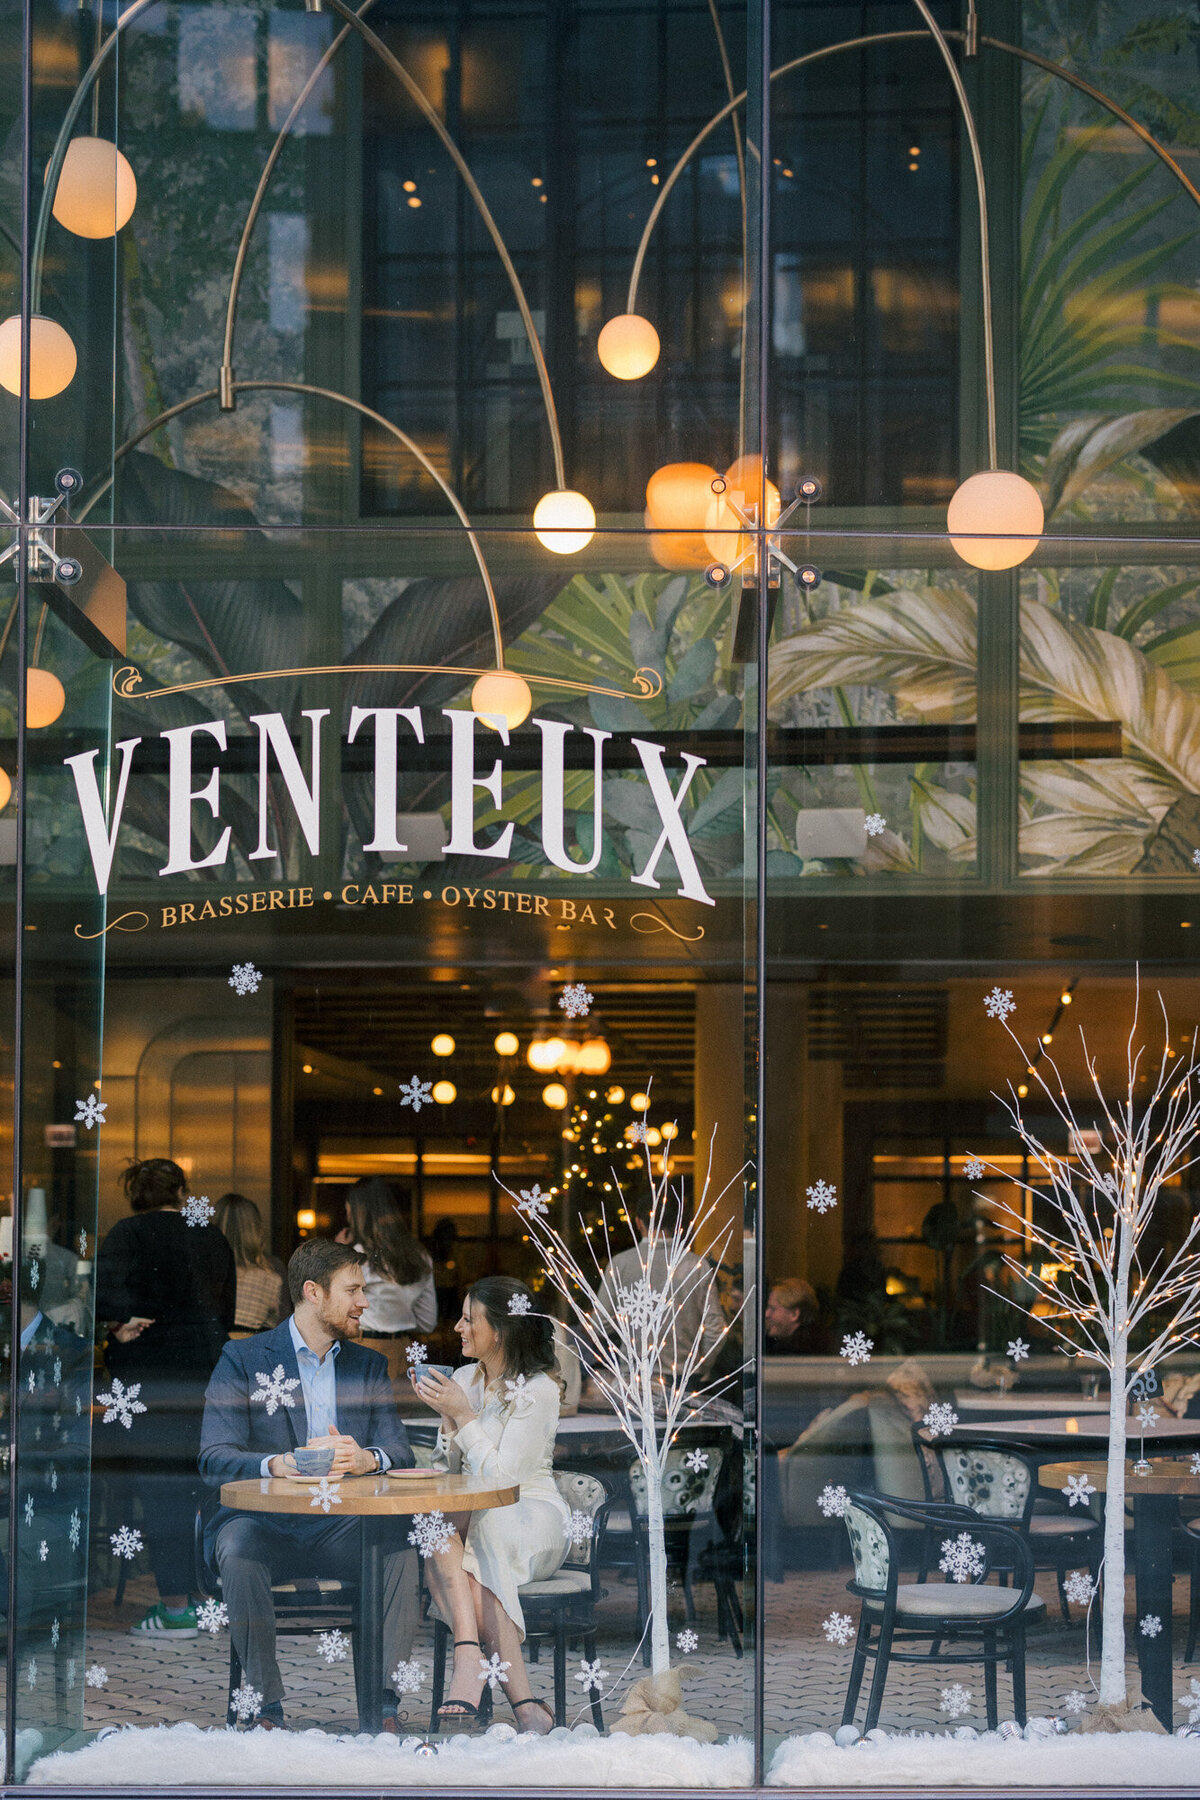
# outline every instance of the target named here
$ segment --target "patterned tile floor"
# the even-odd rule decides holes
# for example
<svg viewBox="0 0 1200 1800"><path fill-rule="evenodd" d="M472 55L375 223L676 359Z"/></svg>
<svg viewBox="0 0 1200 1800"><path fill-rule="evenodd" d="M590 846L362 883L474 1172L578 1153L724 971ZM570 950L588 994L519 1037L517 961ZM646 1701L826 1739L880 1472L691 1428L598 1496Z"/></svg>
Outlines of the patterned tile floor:
<svg viewBox="0 0 1200 1800"><path fill-rule="evenodd" d="M114 1609L112 1590L92 1596L87 1658L108 1668L108 1686L86 1695L87 1725L191 1721L203 1725L223 1722L228 1650L227 1634L175 1644L132 1639L127 1628L154 1598L147 1578L131 1581L121 1610ZM820 1622L835 1609L857 1616L857 1607L845 1590L846 1572L805 1570L768 1585L765 1719L768 1735L837 1727L852 1653L826 1642ZM698 1670L685 1689L688 1709L717 1723L723 1733L744 1733L752 1722L752 1660L739 1660L717 1639L712 1587L696 1583L698 1650L687 1658ZM280 1645L289 1723L338 1731L355 1730L351 1664L326 1665L313 1639L283 1638ZM1047 1602L1046 1624L1031 1634L1029 1645L1029 1713L1060 1713L1068 1692L1088 1689L1082 1613L1073 1607L1071 1627L1062 1625L1051 1575L1041 1575L1038 1588ZM983 1727L982 1673L969 1669L930 1670L895 1664L889 1678L881 1724L888 1728L944 1729L950 1722L939 1708L941 1687L958 1680L971 1691L973 1707L961 1722ZM601 1613L600 1652L612 1691L633 1650L635 1606L632 1585L611 1575ZM431 1641L422 1635L415 1650L427 1678L422 1693L406 1702L408 1721L418 1730L427 1722ZM1179 1574L1175 1584L1174 1652L1179 1665L1186 1632L1187 1578ZM546 1659L532 1671L535 1692L552 1693L551 1670ZM684 1624L682 1594L672 1594L673 1636ZM583 1698L572 1682L572 1717L588 1717ZM1000 1675L1000 1716L1010 1711L1010 1688ZM619 1709L619 1692L642 1671L635 1664L606 1713ZM1186 1687L1198 1663L1177 1679L1176 1690Z"/></svg>

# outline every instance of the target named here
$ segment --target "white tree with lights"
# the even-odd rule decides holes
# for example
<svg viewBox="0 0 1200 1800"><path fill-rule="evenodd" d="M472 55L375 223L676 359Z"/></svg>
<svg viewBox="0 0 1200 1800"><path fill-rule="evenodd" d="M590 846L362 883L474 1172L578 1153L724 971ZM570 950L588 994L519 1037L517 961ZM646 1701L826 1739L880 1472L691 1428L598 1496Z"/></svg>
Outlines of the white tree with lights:
<svg viewBox="0 0 1200 1800"><path fill-rule="evenodd" d="M611 1406L640 1464L646 1482L652 1675L664 1675L670 1668L663 1486L668 1453L681 1425L701 1417L729 1376L705 1380L702 1372L736 1324L745 1304L723 1326L715 1341L698 1331L686 1341L679 1332L683 1304L702 1318L716 1292L718 1267L734 1232L733 1222L719 1223L720 1202L745 1170L711 1198L712 1144L703 1190L688 1223L682 1189L671 1187L668 1155L661 1155L657 1174L648 1148L645 1154L651 1206L639 1253L645 1274L629 1287L616 1286L605 1276L613 1254L610 1216L602 1200L598 1224L583 1236L592 1266L588 1268L550 1220L538 1191L514 1197L531 1236L543 1256L549 1284L564 1300L568 1315L565 1328L590 1367L593 1383ZM636 1239L633 1215L614 1169L618 1212Z"/></svg>
<svg viewBox="0 0 1200 1800"><path fill-rule="evenodd" d="M1016 1091L999 1098L1041 1179L1037 1185L1008 1176L1021 1198L1017 1205L985 1196L1018 1235L1028 1236L1058 1272L1043 1274L1007 1254L1003 1261L1050 1309L1035 1316L1071 1358L1087 1356L1109 1372L1110 1384L1099 1704L1117 1710L1128 1707L1125 1673L1125 1471L1128 1399L1135 1383L1173 1353L1200 1340L1200 1212L1194 1217L1174 1251L1158 1250L1144 1263L1147 1236L1162 1191L1197 1164L1200 1104L1196 1034L1185 1056L1171 1055L1169 1020L1160 994L1164 1039L1156 1073L1141 1074L1147 1051L1137 1042L1140 981L1126 1051L1124 1092L1114 1104L1106 1099L1082 1028L1079 1035L1098 1113L1083 1126L1052 1056L1031 1060L1030 1073L1066 1131L1067 1155L1050 1148L1024 1119ZM994 1009L995 989L987 1004L1028 1060L1008 1021L1011 994ZM1072 1498L1086 1499L1081 1480ZM1144 1079L1151 1091L1138 1094Z"/></svg>

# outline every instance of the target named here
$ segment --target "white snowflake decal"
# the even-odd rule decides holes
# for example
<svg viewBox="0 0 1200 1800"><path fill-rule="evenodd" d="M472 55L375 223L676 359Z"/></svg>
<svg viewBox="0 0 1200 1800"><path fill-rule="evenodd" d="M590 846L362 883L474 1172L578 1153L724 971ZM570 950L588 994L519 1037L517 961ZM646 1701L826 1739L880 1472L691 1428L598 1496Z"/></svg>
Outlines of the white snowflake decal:
<svg viewBox="0 0 1200 1800"><path fill-rule="evenodd" d="M105 1666L94 1663L85 1670L85 1683L89 1688L100 1689L108 1684L108 1674Z"/></svg>
<svg viewBox="0 0 1200 1800"><path fill-rule="evenodd" d="M36 1379L34 1371L31 1369L28 1376L27 1387L29 1393L32 1394L36 1391Z"/></svg>
<svg viewBox="0 0 1200 1800"><path fill-rule="evenodd" d="M996 985L985 998L984 1003L986 1013L991 1018L1006 1022L1009 1016L1016 1008L1012 990L1003 990Z"/></svg>
<svg viewBox="0 0 1200 1800"><path fill-rule="evenodd" d="M520 1190L516 1210L532 1222L549 1213L549 1197L543 1194L539 1184L535 1183L531 1190Z"/></svg>
<svg viewBox="0 0 1200 1800"><path fill-rule="evenodd" d="M1160 1634L1163 1628L1161 1619L1158 1615L1146 1614L1139 1622L1139 1630L1142 1635L1148 1638L1153 1638Z"/></svg>
<svg viewBox="0 0 1200 1800"><path fill-rule="evenodd" d="M1136 1410L1136 1419L1143 1432L1153 1427L1159 1420L1160 1415L1153 1405L1147 1401L1140 1401Z"/></svg>
<svg viewBox="0 0 1200 1800"><path fill-rule="evenodd" d="M109 1535L112 1552L117 1558L132 1561L136 1554L143 1549L143 1541L141 1531L122 1524L116 1533Z"/></svg>
<svg viewBox="0 0 1200 1800"><path fill-rule="evenodd" d="M864 828L868 837L880 836L886 828L886 820L883 815L876 812L866 816L864 823Z"/></svg>
<svg viewBox="0 0 1200 1800"><path fill-rule="evenodd" d="M60 1640L61 1629L59 1620L56 1616L52 1621L50 1635L50 1640L52 1648L57 1648Z"/></svg>
<svg viewBox="0 0 1200 1800"><path fill-rule="evenodd" d="M633 1123L629 1128L626 1135L631 1144L647 1145L648 1141L648 1128L644 1120Z"/></svg>
<svg viewBox="0 0 1200 1800"><path fill-rule="evenodd" d="M1177 1703L1188 1712L1188 1723L1192 1725L1200 1724L1200 1681L1195 1677L1191 1677L1189 1691L1177 1696Z"/></svg>
<svg viewBox="0 0 1200 1800"><path fill-rule="evenodd" d="M479 1678L486 1681L490 1690L494 1692L499 1686L508 1684L508 1671L511 1666L510 1662L501 1660L498 1653L493 1653L490 1658L480 1657Z"/></svg>
<svg viewBox="0 0 1200 1800"><path fill-rule="evenodd" d="M656 1322L663 1295L651 1287L649 1280L644 1277L628 1287L618 1287L617 1292L618 1311L625 1315L632 1331L651 1330Z"/></svg>
<svg viewBox="0 0 1200 1800"><path fill-rule="evenodd" d="M929 1408L923 1418L923 1422L928 1429L931 1438L949 1435L959 1422L957 1413L950 1404L934 1402Z"/></svg>
<svg viewBox="0 0 1200 1800"><path fill-rule="evenodd" d="M426 1514L415 1514L412 1519L413 1529L408 1535L408 1541L418 1548L422 1558L427 1559L433 1555L443 1553L456 1534L454 1526L446 1520L442 1510L435 1509Z"/></svg>
<svg viewBox="0 0 1200 1800"><path fill-rule="evenodd" d="M972 1692L960 1683L955 1683L941 1690L940 1709L952 1719L963 1717L971 1711L972 1703Z"/></svg>
<svg viewBox="0 0 1200 1800"><path fill-rule="evenodd" d="M350 1652L350 1640L347 1634L337 1628L319 1633L317 1643L319 1652L324 1661L330 1665L347 1660Z"/></svg>
<svg viewBox="0 0 1200 1800"><path fill-rule="evenodd" d="M271 1375L256 1371L255 1378L258 1388L250 1394L250 1401L265 1404L268 1417L272 1416L280 1405L290 1409L295 1406L294 1390L301 1386L299 1378L286 1378L284 1364L278 1363Z"/></svg>
<svg viewBox="0 0 1200 1800"><path fill-rule="evenodd" d="M36 1685L37 1679L37 1665L36 1658L31 1657L27 1665L26 1674L27 1685L32 1689Z"/></svg>
<svg viewBox="0 0 1200 1800"><path fill-rule="evenodd" d="M581 1686L584 1692L602 1693L605 1681L610 1672L602 1667L599 1658L591 1662L581 1658L579 1671L573 1677Z"/></svg>
<svg viewBox="0 0 1200 1800"><path fill-rule="evenodd" d="M105 1114L108 1103L100 1100L95 1093L91 1093L85 1098L76 1100L77 1109L74 1122L83 1122L89 1133L93 1126L101 1126L105 1121Z"/></svg>
<svg viewBox="0 0 1200 1800"><path fill-rule="evenodd" d="M507 1309L510 1316L525 1316L531 1312L532 1303L530 1297L523 1293L516 1293L510 1296Z"/></svg>
<svg viewBox="0 0 1200 1800"><path fill-rule="evenodd" d="M331 1506L343 1504L339 1483L335 1481L331 1483L327 1477L322 1477L313 1490L310 1502L310 1508L319 1508L328 1516Z"/></svg>
<svg viewBox="0 0 1200 1800"><path fill-rule="evenodd" d="M676 1635L676 1645L679 1651L684 1654L690 1654L698 1648L699 1638L695 1631L689 1628L683 1628Z"/></svg>
<svg viewBox="0 0 1200 1800"><path fill-rule="evenodd" d="M40 1267L39 1263L36 1259L31 1262L29 1272L29 1281L32 1288L36 1290L40 1283Z"/></svg>
<svg viewBox="0 0 1200 1800"><path fill-rule="evenodd" d="M506 1404L512 1407L514 1416L519 1419L527 1416L534 1405L533 1397L528 1391L526 1378L523 1374L512 1378L506 1378L504 1383Z"/></svg>
<svg viewBox="0 0 1200 1800"><path fill-rule="evenodd" d="M874 1345L872 1340L866 1337L861 1330L852 1334L848 1334L843 1337L840 1354L851 1366L869 1363Z"/></svg>
<svg viewBox="0 0 1200 1800"><path fill-rule="evenodd" d="M86 1257L87 1249L87 1233L85 1229L81 1229L79 1236L78 1245L80 1259Z"/></svg>
<svg viewBox="0 0 1200 1800"><path fill-rule="evenodd" d="M118 1421L127 1431L131 1428L134 1415L147 1413L148 1408L138 1397L141 1391L141 1383L133 1383L127 1390L119 1379L113 1377L110 1392L97 1394L96 1400L106 1408L102 1422L107 1425Z"/></svg>
<svg viewBox="0 0 1200 1800"><path fill-rule="evenodd" d="M984 1545L972 1539L969 1532L963 1531L956 1538L944 1540L941 1545L941 1557L938 1565L941 1572L950 1575L955 1583L964 1583L984 1574L986 1563L986 1554Z"/></svg>
<svg viewBox="0 0 1200 1800"><path fill-rule="evenodd" d="M215 1637L221 1629L228 1626L229 1618L227 1604L208 1597L196 1609L197 1624L200 1629L208 1632Z"/></svg>
<svg viewBox="0 0 1200 1800"><path fill-rule="evenodd" d="M977 1181L983 1178L985 1171L985 1165L979 1158L972 1156L967 1158L964 1167L964 1177L969 1181Z"/></svg>
<svg viewBox="0 0 1200 1800"><path fill-rule="evenodd" d="M60 1384L62 1376L62 1363L60 1358L56 1358L53 1363L52 1376L53 1385L57 1387Z"/></svg>
<svg viewBox="0 0 1200 1800"><path fill-rule="evenodd" d="M1022 1339L1018 1337L1008 1342L1006 1355L1017 1365L1023 1360L1029 1359L1030 1353L1030 1346Z"/></svg>
<svg viewBox="0 0 1200 1800"><path fill-rule="evenodd" d="M258 1716L261 1710L263 1698L262 1693L246 1682L235 1688L229 1697L236 1717L241 1721L249 1720Z"/></svg>
<svg viewBox="0 0 1200 1800"><path fill-rule="evenodd" d="M52 1493L56 1493L59 1479L57 1471L52 1465L49 1474L49 1484Z"/></svg>
<svg viewBox="0 0 1200 1800"><path fill-rule="evenodd" d="M572 1509L564 1523L564 1536L568 1544L576 1548L582 1548L590 1543L593 1533L593 1520L588 1513L579 1509Z"/></svg>
<svg viewBox="0 0 1200 1800"><path fill-rule="evenodd" d="M215 1215L216 1208L210 1202L207 1196L189 1196L182 1209L182 1214L189 1228L201 1227L209 1224Z"/></svg>
<svg viewBox="0 0 1200 1800"><path fill-rule="evenodd" d="M1200 870L1200 848L1197 848L1193 851L1191 859L1194 867Z"/></svg>
<svg viewBox="0 0 1200 1800"><path fill-rule="evenodd" d="M594 1001L594 996L583 982L566 984L558 1004L568 1018L575 1019L587 1016Z"/></svg>
<svg viewBox="0 0 1200 1800"><path fill-rule="evenodd" d="M48 1555L48 1544L47 1540L43 1539L39 1541L38 1553L40 1562L46 1562Z"/></svg>
<svg viewBox="0 0 1200 1800"><path fill-rule="evenodd" d="M823 1215L837 1204L837 1190L835 1185L827 1183L822 1179L818 1179L816 1183L806 1188L807 1203L810 1210L814 1210Z"/></svg>
<svg viewBox="0 0 1200 1800"><path fill-rule="evenodd" d="M406 1358L409 1368L410 1374L414 1372L418 1366L428 1361L428 1352L426 1346L419 1342L412 1342L406 1347Z"/></svg>
<svg viewBox="0 0 1200 1800"><path fill-rule="evenodd" d="M822 1622L822 1628L828 1642L841 1646L849 1645L855 1634L851 1615L839 1613L835 1610Z"/></svg>
<svg viewBox="0 0 1200 1800"><path fill-rule="evenodd" d="M1089 1498L1097 1491L1086 1474L1068 1475L1066 1485L1060 1490L1072 1508L1077 1504L1086 1506Z"/></svg>
<svg viewBox="0 0 1200 1800"><path fill-rule="evenodd" d="M1078 1690L1073 1690L1065 1695L1063 1702L1064 1711L1073 1715L1079 1715L1085 1711L1089 1703L1087 1695Z"/></svg>
<svg viewBox="0 0 1200 1800"><path fill-rule="evenodd" d="M432 1103L432 1083L424 1081L415 1075L406 1083L398 1084L402 1105L412 1107L418 1114L422 1107Z"/></svg>
<svg viewBox="0 0 1200 1800"><path fill-rule="evenodd" d="M1194 1476L1200 1476L1200 1452L1192 1452L1189 1467L1189 1472Z"/></svg>
<svg viewBox="0 0 1200 1800"><path fill-rule="evenodd" d="M81 1531L81 1517L79 1511L76 1509L71 1512L69 1523L69 1537L70 1545L73 1550L78 1548Z"/></svg>
<svg viewBox="0 0 1200 1800"><path fill-rule="evenodd" d="M27 1495L24 1507L24 1521L27 1527L32 1524L35 1513L34 1503L32 1495Z"/></svg>
<svg viewBox="0 0 1200 1800"><path fill-rule="evenodd" d="M844 1516L850 1504L848 1492L844 1485L827 1484L818 1497L817 1504L826 1518Z"/></svg>
<svg viewBox="0 0 1200 1800"><path fill-rule="evenodd" d="M709 1456L707 1452L698 1448L687 1453L684 1459L686 1467L693 1473L701 1473L706 1472L709 1466Z"/></svg>
<svg viewBox="0 0 1200 1800"><path fill-rule="evenodd" d="M1089 1604L1095 1592L1095 1588L1090 1573L1086 1571L1073 1571L1067 1574L1063 1584L1063 1590L1068 1600L1076 1604L1083 1605Z"/></svg>
<svg viewBox="0 0 1200 1800"><path fill-rule="evenodd" d="M391 1672L390 1679L393 1692L398 1696L418 1693L423 1681L423 1674L420 1664L414 1659L399 1662Z"/></svg>
<svg viewBox="0 0 1200 1800"><path fill-rule="evenodd" d="M257 993L262 977L261 973L252 962L248 961L242 964L234 964L227 984L232 987L240 998Z"/></svg>

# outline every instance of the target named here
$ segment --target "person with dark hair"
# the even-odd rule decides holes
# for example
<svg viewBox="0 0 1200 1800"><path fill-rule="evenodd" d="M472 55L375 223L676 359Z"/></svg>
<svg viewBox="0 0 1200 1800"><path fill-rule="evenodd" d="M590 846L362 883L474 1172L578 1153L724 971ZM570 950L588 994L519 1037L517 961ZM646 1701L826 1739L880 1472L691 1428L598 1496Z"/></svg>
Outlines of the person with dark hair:
<svg viewBox="0 0 1200 1800"><path fill-rule="evenodd" d="M212 1488L232 1480L297 1474L295 1447L332 1448L330 1480L414 1465L414 1457L394 1404L385 1359L357 1342L366 1303L363 1254L351 1246L315 1236L304 1241L289 1260L287 1275L294 1313L272 1331L228 1342L208 1384L199 1461L202 1475ZM218 1570L232 1637L248 1684L262 1695L259 1724L271 1729L283 1725L283 1685L277 1659L272 1585L321 1573L353 1583L359 1579L359 1520L237 1512L221 1506L205 1526L205 1558ZM383 1669L410 1660L418 1613L415 1555L406 1542L408 1519L390 1521L383 1559ZM395 1730L396 1695L385 1691L388 1730Z"/></svg>
<svg viewBox="0 0 1200 1800"><path fill-rule="evenodd" d="M431 1256L406 1227L397 1190L380 1176L357 1180L346 1195L347 1226L338 1241L351 1243L367 1257L363 1271L367 1304L362 1320L362 1335L386 1355L392 1380L407 1380L406 1351L414 1333L432 1333L438 1325L438 1310Z"/></svg>
<svg viewBox="0 0 1200 1800"><path fill-rule="evenodd" d="M255 1202L247 1196L229 1191L216 1202L215 1224L231 1244L236 1266L236 1306L235 1327L237 1331L251 1333L274 1327L279 1322L282 1311L286 1280L282 1264L267 1252L261 1214Z"/></svg>
<svg viewBox="0 0 1200 1800"><path fill-rule="evenodd" d="M431 1370L415 1384L418 1395L441 1414L439 1446L452 1472L465 1471L477 1479L520 1486L516 1504L451 1517L457 1533L445 1550L425 1565L438 1613L454 1630L454 1667L449 1693L437 1717L460 1731L477 1718L486 1654L509 1666L505 1692L521 1729L543 1734L554 1726L553 1712L532 1694L523 1653L524 1624L518 1589L528 1582L549 1580L567 1556L569 1512L553 1480L552 1465L560 1398L552 1321L533 1309L531 1291L514 1278L489 1275L469 1288L457 1328L468 1363L449 1379Z"/></svg>
<svg viewBox="0 0 1200 1800"><path fill-rule="evenodd" d="M194 1514L198 1496L196 1462L200 1439L201 1396L235 1319L236 1272L233 1254L225 1237L212 1224L195 1222L182 1214L188 1180L181 1166L166 1158L131 1162L121 1178L132 1216L118 1221L100 1244L96 1273L96 1317L109 1322L104 1354L113 1392L134 1393L138 1405L128 1410L129 1429L118 1429L104 1442L112 1462L130 1470L142 1505L142 1531L157 1582L160 1599L132 1629L133 1635L190 1638L197 1632L192 1590Z"/></svg>

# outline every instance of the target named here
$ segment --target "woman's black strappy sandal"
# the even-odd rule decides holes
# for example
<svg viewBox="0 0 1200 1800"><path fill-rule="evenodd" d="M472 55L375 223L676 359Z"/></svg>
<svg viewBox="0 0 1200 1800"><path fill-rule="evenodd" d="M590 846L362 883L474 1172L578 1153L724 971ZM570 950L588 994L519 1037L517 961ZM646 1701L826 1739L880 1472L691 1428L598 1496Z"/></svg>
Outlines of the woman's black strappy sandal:
<svg viewBox="0 0 1200 1800"><path fill-rule="evenodd" d="M438 1727L444 1722L448 1724L458 1724L461 1729L470 1729L479 1722L479 1706L465 1699L451 1698L446 1700L438 1707L435 1717ZM470 1646L480 1651L479 1640L454 1640L454 1649Z"/></svg>
<svg viewBox="0 0 1200 1800"><path fill-rule="evenodd" d="M554 1728L555 1716L553 1711L545 1701L532 1696L522 1700L510 1702L514 1715L518 1715L520 1707L535 1706L541 1709L550 1721L550 1728Z"/></svg>

